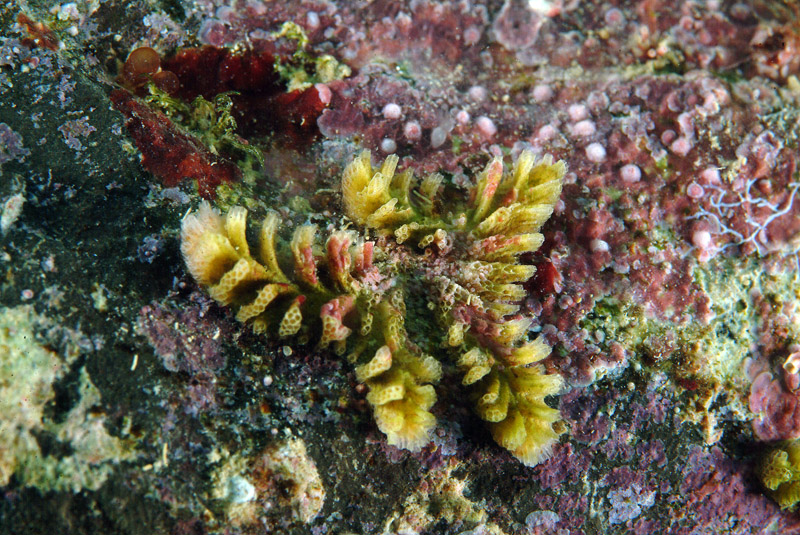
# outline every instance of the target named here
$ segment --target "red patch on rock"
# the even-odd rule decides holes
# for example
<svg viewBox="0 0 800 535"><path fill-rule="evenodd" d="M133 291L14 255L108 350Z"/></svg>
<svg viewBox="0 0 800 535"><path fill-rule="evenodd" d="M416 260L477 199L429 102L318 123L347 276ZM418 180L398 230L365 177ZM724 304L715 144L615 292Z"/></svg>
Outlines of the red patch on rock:
<svg viewBox="0 0 800 535"><path fill-rule="evenodd" d="M39 47L54 51L58 50L60 42L57 36L48 26L43 23L32 20L24 14L19 14L17 18L17 22L24 26L30 37L23 39L22 43L30 48Z"/></svg>
<svg viewBox="0 0 800 535"><path fill-rule="evenodd" d="M287 93L284 85L275 69L276 53L271 43L262 43L259 49L235 53L225 48L205 47L182 49L173 56L162 60L162 69L175 73L181 87L176 96L188 102L199 96L211 101L219 93L236 92L230 96L234 104L233 115L237 122L237 132L244 137L259 136L276 133L287 137L291 144L305 146L319 134L316 120L326 106L316 86Z"/></svg>
<svg viewBox="0 0 800 535"><path fill-rule="evenodd" d="M197 181L198 192L204 199L215 199L217 186L223 183L238 180L241 175L239 168L232 162L210 152L202 142L178 129L164 114L153 110L137 100L126 90L114 90L111 95L111 99L116 109L126 116L125 126L142 154L142 165L150 172L160 179L165 186L173 187L185 180L192 179Z"/></svg>

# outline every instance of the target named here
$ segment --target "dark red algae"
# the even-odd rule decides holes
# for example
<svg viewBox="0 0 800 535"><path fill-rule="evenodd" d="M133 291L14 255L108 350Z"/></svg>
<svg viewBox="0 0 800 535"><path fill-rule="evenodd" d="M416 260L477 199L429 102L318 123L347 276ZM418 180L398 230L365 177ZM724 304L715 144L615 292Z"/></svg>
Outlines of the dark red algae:
<svg viewBox="0 0 800 535"><path fill-rule="evenodd" d="M112 92L112 101L117 109L126 116L126 126L140 151L144 167L159 178L164 185L172 187L187 179L197 180L199 194L206 199L214 198L217 185L241 179L241 172L232 160L209 149L198 139L180 129L165 115L150 108L133 95L144 96L147 92L146 85L150 80L161 90L187 103L201 97L210 101L222 93L229 93L233 104L232 114L237 124L237 134L246 139L271 135L291 147L304 148L319 135L316 119L328 103L318 86L287 92L274 67L276 56L270 46L235 53L225 48L203 47L182 49L171 56L162 59L151 47L141 47L131 52L117 81L132 92L120 89Z"/></svg>
<svg viewBox="0 0 800 535"><path fill-rule="evenodd" d="M292 145L306 146L319 134L315 121L326 105L316 87L288 92L275 69L276 56L272 44L266 44L257 49L235 52L228 49L209 46L179 50L175 55L162 60L162 69L174 73L181 84L176 96L188 102L199 96L209 100L222 93L235 92L231 96L234 103L233 114L238 126L237 133L245 138L275 134L285 136Z"/></svg>
<svg viewBox="0 0 800 535"><path fill-rule="evenodd" d="M126 117L125 124L128 131L142 155L142 165L159 179L166 187L173 187L188 179L196 180L199 195L206 199L216 198L216 189L220 184L237 180L241 177L241 171L233 162L213 153L196 138L183 132L176 126L164 114L151 109L125 90L119 89L112 92L111 99L116 109Z"/></svg>
<svg viewBox="0 0 800 535"><path fill-rule="evenodd" d="M40 47L49 50L54 51L58 50L60 43L58 36L45 24L41 22L35 21L26 15L21 13L17 17L17 22L21 25L23 25L28 33L29 37L23 39L22 43L27 46L32 47Z"/></svg>

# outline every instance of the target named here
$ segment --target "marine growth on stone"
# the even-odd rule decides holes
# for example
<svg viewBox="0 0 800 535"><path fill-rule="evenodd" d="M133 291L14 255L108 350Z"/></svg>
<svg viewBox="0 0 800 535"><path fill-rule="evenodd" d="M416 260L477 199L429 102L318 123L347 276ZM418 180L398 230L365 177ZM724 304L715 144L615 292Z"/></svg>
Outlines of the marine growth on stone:
<svg viewBox="0 0 800 535"><path fill-rule="evenodd" d="M535 273L535 267L520 262L520 255L538 250L544 239L539 230L550 216L561 191L566 164L523 152L509 170L495 157L479 175L467 201L442 203L439 194L444 177L435 173L416 182L410 170L397 172L398 157L390 155L380 166L373 166L370 153L364 150L344 169L341 185L345 214L353 224L321 235L313 224L303 224L285 236L277 212L268 212L253 243L246 237L247 210L236 206L223 215L206 202L183 219L180 245L188 270L219 304L232 307L238 320L267 335L290 338L301 344L314 339L320 348L330 347L356 364L356 378L370 389L367 397L379 429L386 435L389 444L414 451L424 447L437 421L431 411L437 399L434 385L440 380L444 359L453 359L463 374L462 383L470 393L476 414L486 422L496 442L529 466L547 457L560 432L559 412L545 404L545 397L560 392L561 377L547 374L537 363L549 355L550 347L540 338L530 338L531 319L520 308L526 292L522 285ZM406 326L413 312L406 299L425 300L440 334L420 338L409 335Z"/></svg>

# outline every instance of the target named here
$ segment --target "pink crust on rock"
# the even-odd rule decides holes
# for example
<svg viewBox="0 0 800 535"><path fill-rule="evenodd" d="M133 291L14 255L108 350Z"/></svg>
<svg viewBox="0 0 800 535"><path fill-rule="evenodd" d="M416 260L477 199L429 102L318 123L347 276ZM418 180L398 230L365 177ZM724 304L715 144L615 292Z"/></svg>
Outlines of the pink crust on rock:
<svg viewBox="0 0 800 535"><path fill-rule="evenodd" d="M403 132L405 137L410 141L416 141L420 139L422 135L422 130L420 124L416 121L409 121L404 125Z"/></svg>
<svg viewBox="0 0 800 535"><path fill-rule="evenodd" d="M585 119L574 124L571 129L572 134L577 137L588 137L594 135L596 131L596 127L594 121L589 119Z"/></svg>
<svg viewBox="0 0 800 535"><path fill-rule="evenodd" d="M397 103L392 102L387 104L383 107L382 112L383 116L387 119L399 119L402 115L402 109Z"/></svg>
<svg viewBox="0 0 800 535"><path fill-rule="evenodd" d="M633 164L627 164L622 167L620 171L620 175L623 181L627 184L633 184L637 182L641 179L641 169L637 165Z"/></svg>
<svg viewBox="0 0 800 535"><path fill-rule="evenodd" d="M781 381L774 378L770 372L764 371L757 376L751 386L751 393L749 399L750 410L758 415L752 422L754 432L760 440L769 441L788 440L800 437L800 399L797 392L789 391Z"/></svg>
<svg viewBox="0 0 800 535"><path fill-rule="evenodd" d="M330 88L326 84L320 83L313 85L317 92L319 100L324 106L330 104L332 97L332 93Z"/></svg>
<svg viewBox="0 0 800 535"><path fill-rule="evenodd" d="M532 94L533 99L539 102L546 102L550 100L553 96L553 92L552 88L548 85L544 84L539 84L533 87Z"/></svg>
<svg viewBox="0 0 800 535"><path fill-rule="evenodd" d="M599 163L603 162L606 158L606 150L604 146L599 143L595 142L589 144L585 149L587 159L595 163Z"/></svg>
<svg viewBox="0 0 800 535"><path fill-rule="evenodd" d="M589 115L589 111L587 107L583 104L574 104L569 107L567 111L569 116L572 121L577 122L582 121L588 119Z"/></svg>
<svg viewBox="0 0 800 535"><path fill-rule="evenodd" d="M478 131L483 136L488 139L493 137L497 132L497 127L492 119L485 116L481 116L476 119L475 124Z"/></svg>

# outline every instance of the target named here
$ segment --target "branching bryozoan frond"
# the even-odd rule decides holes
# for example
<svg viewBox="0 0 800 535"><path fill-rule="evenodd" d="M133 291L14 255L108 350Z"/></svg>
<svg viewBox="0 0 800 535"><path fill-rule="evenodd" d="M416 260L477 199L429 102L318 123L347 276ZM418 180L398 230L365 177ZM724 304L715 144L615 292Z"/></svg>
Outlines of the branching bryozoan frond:
<svg viewBox="0 0 800 535"><path fill-rule="evenodd" d="M522 286L535 272L535 267L519 263L520 255L538 250L544 239L539 229L550 216L560 194L565 165L547 157L538 161L531 152L523 152L509 172L497 157L481 173L467 203L437 208L443 177L435 173L415 184L411 171L396 172L398 157L390 156L378 167L372 166L370 152L364 151L346 167L341 182L346 215L359 226L385 237L381 260L376 260L376 244L348 231L332 231L324 244L317 242L316 227L307 223L296 228L286 251L278 245L278 214L266 214L254 254L245 236L246 210L236 207L223 217L206 203L183 220L181 249L190 273L219 303L234 308L237 319L264 333L269 329L281 336L300 336L317 329L321 348L331 345L340 354L347 350L348 339L355 333L351 358L373 355L355 369L358 380L369 387L368 401L372 406L378 426L392 444L414 451L425 445L436 421L430 410L437 398L433 386L441 376L440 363L420 348L432 349L430 340L412 340L405 328L406 308L403 293L409 276L420 277L441 322L445 344L459 351L458 365L464 373L463 383L472 389L477 414L487 422L496 441L530 466L546 457L558 436L559 412L545 405L544 398L561 390L560 377L546 374L538 364L551 350L540 338L529 340L530 318L521 314L520 305L526 294ZM319 322L303 319L318 316Z"/></svg>

